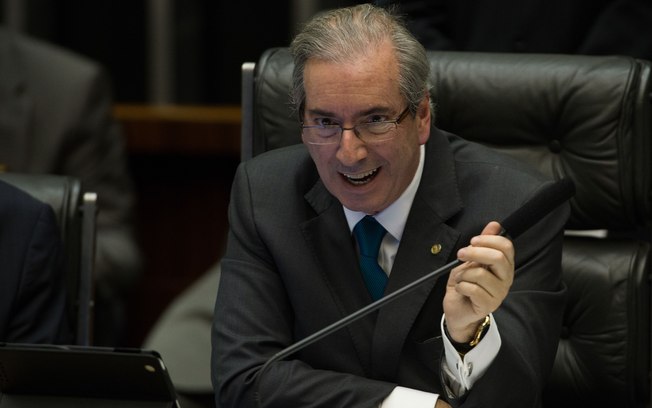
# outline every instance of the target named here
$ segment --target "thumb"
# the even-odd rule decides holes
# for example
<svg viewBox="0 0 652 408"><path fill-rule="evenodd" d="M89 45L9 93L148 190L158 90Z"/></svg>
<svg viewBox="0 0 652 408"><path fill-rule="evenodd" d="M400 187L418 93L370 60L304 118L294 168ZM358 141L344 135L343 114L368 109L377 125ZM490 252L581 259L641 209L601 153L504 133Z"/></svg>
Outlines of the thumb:
<svg viewBox="0 0 652 408"><path fill-rule="evenodd" d="M500 232L502 228L500 224L499 223L495 221L490 221L484 228L481 233L481 235L498 235Z"/></svg>

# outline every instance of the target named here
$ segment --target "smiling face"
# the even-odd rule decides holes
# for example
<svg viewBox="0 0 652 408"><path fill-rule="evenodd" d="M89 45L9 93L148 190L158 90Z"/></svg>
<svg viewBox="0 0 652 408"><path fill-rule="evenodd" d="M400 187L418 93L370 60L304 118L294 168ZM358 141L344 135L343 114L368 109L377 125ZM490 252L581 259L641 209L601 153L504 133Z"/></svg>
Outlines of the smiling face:
<svg viewBox="0 0 652 408"><path fill-rule="evenodd" d="M427 142L430 131L430 113L427 96L418 107L416 116L409 114L400 122L392 139L374 143L366 143L360 140L352 130L343 131L339 145L316 145L306 144L320 176L326 187L343 205L351 210L374 214L383 210L400 197L412 180L419 163L419 146ZM396 119L406 107L407 102L400 92L398 84L398 67L392 46L387 41L355 61L345 64L315 59L308 60L304 69L305 106L304 125L335 124L348 128L370 121Z"/></svg>

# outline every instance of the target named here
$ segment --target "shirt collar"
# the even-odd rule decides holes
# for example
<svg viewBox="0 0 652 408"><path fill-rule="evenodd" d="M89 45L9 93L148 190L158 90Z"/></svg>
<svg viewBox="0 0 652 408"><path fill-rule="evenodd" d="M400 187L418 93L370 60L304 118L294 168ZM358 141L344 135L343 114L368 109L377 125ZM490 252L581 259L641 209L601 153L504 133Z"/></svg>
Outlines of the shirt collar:
<svg viewBox="0 0 652 408"><path fill-rule="evenodd" d="M399 198L384 210L373 216L385 229L389 233L400 242L409 213L420 182L423 170L425 158L425 145L420 145L420 152L419 165L411 182ZM351 233L355 226L366 214L362 212L353 211L343 206L344 211Z"/></svg>

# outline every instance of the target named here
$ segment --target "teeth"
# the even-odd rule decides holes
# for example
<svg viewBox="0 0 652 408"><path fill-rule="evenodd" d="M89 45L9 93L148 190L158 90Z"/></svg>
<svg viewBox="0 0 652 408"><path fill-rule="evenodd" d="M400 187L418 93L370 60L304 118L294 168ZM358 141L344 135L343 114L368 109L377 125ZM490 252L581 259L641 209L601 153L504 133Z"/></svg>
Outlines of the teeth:
<svg viewBox="0 0 652 408"><path fill-rule="evenodd" d="M377 171L377 169L375 169L368 172L360 174L355 175L347 174L345 176L350 179L357 180L362 179L371 175Z"/></svg>
<svg viewBox="0 0 652 408"><path fill-rule="evenodd" d="M358 174L343 174L351 183L356 184L364 184L368 182L370 177L378 171L378 168L377 168L370 171L364 173Z"/></svg>

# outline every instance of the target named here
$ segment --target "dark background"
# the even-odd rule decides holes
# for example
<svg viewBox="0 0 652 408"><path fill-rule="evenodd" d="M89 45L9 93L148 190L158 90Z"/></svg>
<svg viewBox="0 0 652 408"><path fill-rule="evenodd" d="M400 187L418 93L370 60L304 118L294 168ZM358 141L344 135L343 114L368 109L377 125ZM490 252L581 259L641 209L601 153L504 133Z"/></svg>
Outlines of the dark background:
<svg viewBox="0 0 652 408"><path fill-rule="evenodd" d="M243 61L256 61L261 52L270 47L288 45L298 21L296 3L315 11L325 8L355 3L342 0L238 0L232 1L218 0L0 0L0 21L7 22L11 3L20 3L23 10L21 31L78 52L100 62L108 69L114 83L116 102L152 102L148 97L148 59L151 55L149 49L148 30L150 22L150 3L171 4L170 31L172 35L171 68L174 72L172 103L199 104L240 104L240 68Z"/></svg>

